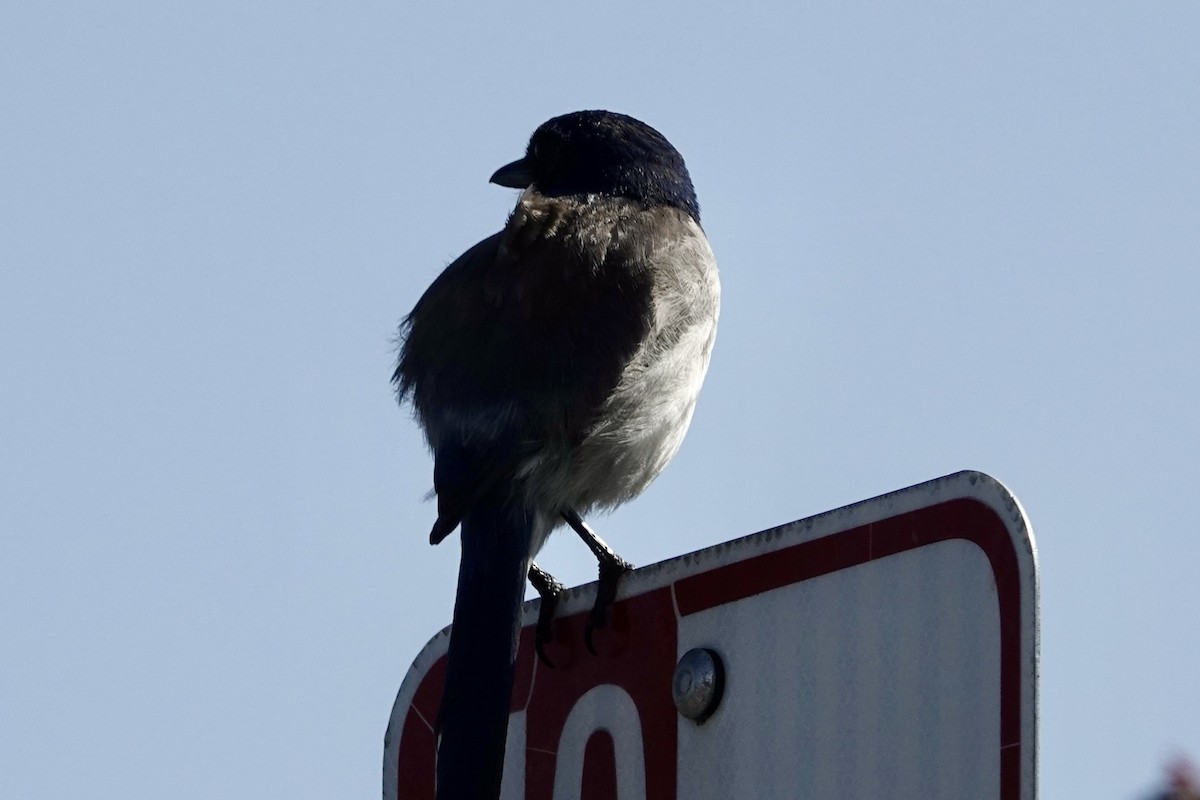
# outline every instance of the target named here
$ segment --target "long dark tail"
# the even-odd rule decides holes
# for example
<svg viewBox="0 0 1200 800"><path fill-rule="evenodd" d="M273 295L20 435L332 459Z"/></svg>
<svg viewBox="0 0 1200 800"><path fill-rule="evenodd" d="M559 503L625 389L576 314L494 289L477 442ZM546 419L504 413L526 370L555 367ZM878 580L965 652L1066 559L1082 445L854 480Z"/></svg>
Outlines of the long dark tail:
<svg viewBox="0 0 1200 800"><path fill-rule="evenodd" d="M437 761L437 800L496 800L499 796L504 758L519 615L530 559L531 515L515 501L495 500L486 496L478 500L461 524L462 552L442 703L438 719L440 737Z"/></svg>

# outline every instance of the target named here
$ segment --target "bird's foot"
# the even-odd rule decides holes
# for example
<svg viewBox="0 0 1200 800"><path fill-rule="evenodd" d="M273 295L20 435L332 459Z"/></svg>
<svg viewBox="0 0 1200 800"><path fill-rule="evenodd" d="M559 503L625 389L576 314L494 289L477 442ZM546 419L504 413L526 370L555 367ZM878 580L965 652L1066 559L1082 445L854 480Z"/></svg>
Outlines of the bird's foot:
<svg viewBox="0 0 1200 800"><path fill-rule="evenodd" d="M611 558L601 560L599 564L599 585L595 601L584 630L584 637L586 648L593 656L597 654L593 642L593 632L606 627L608 610L615 600L619 582L622 576L633 569L633 566L610 551Z"/></svg>
<svg viewBox="0 0 1200 800"><path fill-rule="evenodd" d="M535 652L539 660L549 668L554 668L555 665L545 652L545 646L553 640L552 625L560 598L565 589L564 585L535 564L531 564L528 577L541 599L534 637Z"/></svg>
<svg viewBox="0 0 1200 800"><path fill-rule="evenodd" d="M594 605L584 631L585 644L591 655L597 655L593 643L593 632L606 626L607 610L615 600L617 588L621 576L633 569L632 565L621 558L586 524L574 509L568 508L561 511L561 516L575 531L589 548L597 559L599 567L599 587Z"/></svg>

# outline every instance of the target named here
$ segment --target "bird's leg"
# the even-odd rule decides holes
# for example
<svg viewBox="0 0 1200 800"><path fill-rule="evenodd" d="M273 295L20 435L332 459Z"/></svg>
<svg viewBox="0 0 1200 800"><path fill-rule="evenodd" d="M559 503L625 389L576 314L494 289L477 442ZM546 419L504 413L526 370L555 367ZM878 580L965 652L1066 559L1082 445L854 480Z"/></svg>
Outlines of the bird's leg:
<svg viewBox="0 0 1200 800"><path fill-rule="evenodd" d="M573 509L566 509L561 512L563 518L576 532L593 553L598 562L599 580L599 587L594 605L585 628L585 643L590 653L596 655L592 642L593 630L605 628L607 608L614 602L619 581L622 575L632 570L633 566L618 556L582 519Z"/></svg>
<svg viewBox="0 0 1200 800"><path fill-rule="evenodd" d="M528 579L538 593L541 599L535 633L534 645L537 656L545 665L551 668L555 666L544 651L544 646L552 640L551 625L561 596L565 589L565 586L535 564L531 563L528 574Z"/></svg>

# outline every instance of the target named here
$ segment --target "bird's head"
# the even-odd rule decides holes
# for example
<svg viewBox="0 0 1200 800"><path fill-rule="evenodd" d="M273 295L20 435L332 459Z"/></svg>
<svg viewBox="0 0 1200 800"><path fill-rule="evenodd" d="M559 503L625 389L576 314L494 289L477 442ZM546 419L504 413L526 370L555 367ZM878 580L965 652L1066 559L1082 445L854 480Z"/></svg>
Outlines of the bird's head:
<svg viewBox="0 0 1200 800"><path fill-rule="evenodd" d="M552 197L586 195L624 197L649 207L665 205L681 209L699 222L699 207L691 180L681 155L657 130L630 116L606 111L580 111L557 117L542 124L532 135L524 157L497 170L490 181L503 186L522 189L531 186L543 195Z"/></svg>

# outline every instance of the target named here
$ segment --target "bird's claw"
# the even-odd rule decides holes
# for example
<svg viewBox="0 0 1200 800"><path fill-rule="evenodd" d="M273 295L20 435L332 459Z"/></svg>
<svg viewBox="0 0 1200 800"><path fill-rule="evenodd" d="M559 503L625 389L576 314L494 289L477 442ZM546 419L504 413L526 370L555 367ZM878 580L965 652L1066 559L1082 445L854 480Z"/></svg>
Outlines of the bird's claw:
<svg viewBox="0 0 1200 800"><path fill-rule="evenodd" d="M537 591L541 599L534 637L535 652L539 660L549 668L555 668L555 665L545 652L545 646L553 640L552 625L561 595L565 590L565 586L533 563L529 570L529 579Z"/></svg>
<svg viewBox="0 0 1200 800"><path fill-rule="evenodd" d="M558 596L542 597L540 609L534 635L534 649L539 660L546 666L552 669L556 666L546 653L545 646L553 640L553 636L551 627L558 602Z"/></svg>
<svg viewBox="0 0 1200 800"><path fill-rule="evenodd" d="M613 554L613 559L601 561L599 565L599 585L595 601L584 630L584 639L586 648L593 656L598 655L593 642L594 631L606 628L608 608L614 603L619 582L622 576L633 569L632 565Z"/></svg>

